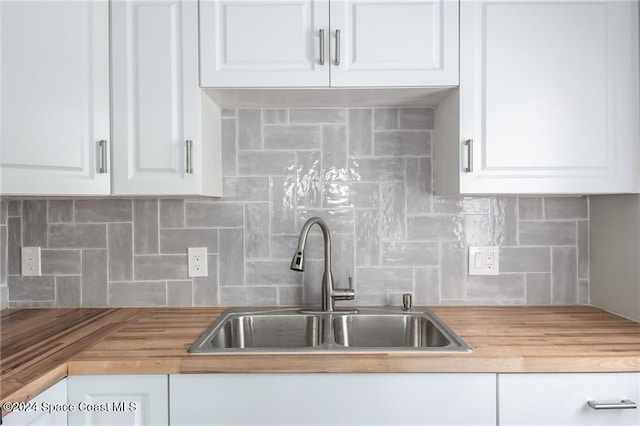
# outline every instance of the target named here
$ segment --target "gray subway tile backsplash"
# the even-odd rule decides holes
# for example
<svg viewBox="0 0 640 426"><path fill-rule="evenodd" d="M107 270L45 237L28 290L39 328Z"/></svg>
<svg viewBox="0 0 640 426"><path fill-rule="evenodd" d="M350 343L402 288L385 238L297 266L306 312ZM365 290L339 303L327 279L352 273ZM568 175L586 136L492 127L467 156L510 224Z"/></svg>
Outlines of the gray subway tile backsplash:
<svg viewBox="0 0 640 426"><path fill-rule="evenodd" d="M529 304L540 305L551 304L551 295L552 291L551 289L552 281L550 273L527 273L525 278L526 284L526 303Z"/></svg>
<svg viewBox="0 0 640 426"><path fill-rule="evenodd" d="M24 246L34 246L47 247L47 201L31 200L24 200L23 205L22 230L22 242Z"/></svg>
<svg viewBox="0 0 640 426"><path fill-rule="evenodd" d="M81 276L55 276L55 307L77 307L82 305L82 299Z"/></svg>
<svg viewBox="0 0 640 426"><path fill-rule="evenodd" d="M48 227L48 234L49 248L73 248L77 249L98 248L106 248L106 232L107 224L82 224L74 223L72 224L50 224ZM23 242L24 247L29 244Z"/></svg>
<svg viewBox="0 0 640 426"><path fill-rule="evenodd" d="M8 276L8 283L9 301L55 301L55 277L51 276L24 276Z"/></svg>
<svg viewBox="0 0 640 426"><path fill-rule="evenodd" d="M48 209L48 223L58 223L73 222L74 214L73 200L49 200Z"/></svg>
<svg viewBox="0 0 640 426"><path fill-rule="evenodd" d="M113 307L127 307L162 306L166 305L167 297L167 283L164 281L147 281L145 282L114 282L109 285L109 305Z"/></svg>
<svg viewBox="0 0 640 426"><path fill-rule="evenodd" d="M565 197L561 198L551 197L546 197L544 200L544 208L545 218L550 220L559 219L584 219L588 218L588 203L586 197Z"/></svg>
<svg viewBox="0 0 640 426"><path fill-rule="evenodd" d="M76 200L74 204L75 222L130 222L132 219L132 204L131 200L121 199L110 199L106 200L96 199ZM135 202L140 204L140 201Z"/></svg>
<svg viewBox="0 0 640 426"><path fill-rule="evenodd" d="M262 111L259 109L244 109L237 112L237 131L238 137L237 141L239 149L262 149Z"/></svg>
<svg viewBox="0 0 640 426"><path fill-rule="evenodd" d="M435 125L434 120L434 110L430 108L399 108L399 129L416 130L433 130Z"/></svg>
<svg viewBox="0 0 640 426"><path fill-rule="evenodd" d="M186 253L189 247L206 247L208 253L218 253L218 229L160 229L160 254L182 254Z"/></svg>
<svg viewBox="0 0 640 426"><path fill-rule="evenodd" d="M183 254L171 255L138 255L134 256L134 279L138 281L167 279L178 280L185 278L187 275L187 255L185 251Z"/></svg>
<svg viewBox="0 0 640 426"><path fill-rule="evenodd" d="M113 223L108 225L107 245L108 245L107 253L109 257L108 266L109 279L112 281L127 281L133 279L133 228L131 223Z"/></svg>
<svg viewBox="0 0 640 426"><path fill-rule="evenodd" d="M81 271L81 250L59 250L41 249L41 271L43 275L79 275Z"/></svg>
<svg viewBox="0 0 640 426"><path fill-rule="evenodd" d="M155 254L159 253L159 240L158 231L159 227L158 208L158 200L134 200L133 205L134 249L134 254Z"/></svg>
<svg viewBox="0 0 640 426"><path fill-rule="evenodd" d="M373 154L373 131L372 127L373 119L373 114L371 109L350 109L348 112L348 151L350 156L368 156Z"/></svg>
<svg viewBox="0 0 640 426"><path fill-rule="evenodd" d="M281 124L283 125L269 125L264 127L264 148L276 151L281 150L292 151L298 149L319 149L321 144L322 127L318 125ZM278 155L276 153L271 155Z"/></svg>
<svg viewBox="0 0 640 426"><path fill-rule="evenodd" d="M433 108L277 108L273 109L224 109L222 121L222 144L224 197L218 200L186 198L100 198L0 200L0 306L178 306L319 304L323 269L322 235L315 227L309 235L305 272L293 272L288 267L303 223L311 216L322 216L331 226L333 249L333 274L338 287L347 287L348 276L353 276L357 299L344 304L400 304L402 292L413 292L417 304L461 303L524 304L589 303L588 197L438 197L433 194L432 170ZM467 275L468 245L500 245L501 269L499 277ZM20 246L34 245L42 247L43 277L20 277ZM187 277L187 247L208 247L208 277L192 278Z"/></svg>
<svg viewBox="0 0 640 426"><path fill-rule="evenodd" d="M6 252L7 260L7 275L19 275L21 272L21 252L20 248L22 245L22 235L21 231L22 227L22 222L20 217L8 217L7 222L7 248Z"/></svg>
<svg viewBox="0 0 640 426"><path fill-rule="evenodd" d="M159 217L160 228L184 228L185 224L185 215L184 200L174 199L168 199L166 200L160 200L159 211L160 216Z"/></svg>
<svg viewBox="0 0 640 426"><path fill-rule="evenodd" d="M298 108L289 110L289 122L294 123L345 123L347 115L347 111L345 109L325 108Z"/></svg>
<svg viewBox="0 0 640 426"><path fill-rule="evenodd" d="M559 222L548 221L546 222L520 222L519 227L519 238L520 244L525 245L552 246L576 245L577 239L577 231L575 222L557 221Z"/></svg>
<svg viewBox="0 0 640 426"><path fill-rule="evenodd" d="M577 255L576 247L552 247L552 303L557 304L576 304L578 300Z"/></svg>
<svg viewBox="0 0 640 426"><path fill-rule="evenodd" d="M108 306L108 263L107 250L82 250L82 259L81 290L82 306L93 307Z"/></svg>

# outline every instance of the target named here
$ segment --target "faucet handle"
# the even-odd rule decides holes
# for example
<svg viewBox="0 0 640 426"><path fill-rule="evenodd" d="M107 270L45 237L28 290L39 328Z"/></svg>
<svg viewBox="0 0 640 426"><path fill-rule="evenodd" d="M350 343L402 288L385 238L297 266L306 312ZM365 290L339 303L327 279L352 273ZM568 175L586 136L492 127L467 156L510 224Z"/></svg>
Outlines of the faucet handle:
<svg viewBox="0 0 640 426"><path fill-rule="evenodd" d="M353 288L353 277L348 277L349 288L339 289L334 289L331 296L333 300L354 300L355 296L355 291Z"/></svg>

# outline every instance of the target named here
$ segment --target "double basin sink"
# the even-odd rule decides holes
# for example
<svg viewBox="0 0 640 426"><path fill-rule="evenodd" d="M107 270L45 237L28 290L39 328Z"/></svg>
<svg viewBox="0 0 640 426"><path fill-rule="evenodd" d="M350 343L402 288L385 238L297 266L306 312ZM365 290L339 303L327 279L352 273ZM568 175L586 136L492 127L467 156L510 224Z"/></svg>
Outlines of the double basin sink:
<svg viewBox="0 0 640 426"><path fill-rule="evenodd" d="M290 308L233 308L226 311L209 327L189 349L190 354L290 352L434 352L472 352L471 348L432 312L425 308L414 309L407 311L392 307L378 307L329 312Z"/></svg>

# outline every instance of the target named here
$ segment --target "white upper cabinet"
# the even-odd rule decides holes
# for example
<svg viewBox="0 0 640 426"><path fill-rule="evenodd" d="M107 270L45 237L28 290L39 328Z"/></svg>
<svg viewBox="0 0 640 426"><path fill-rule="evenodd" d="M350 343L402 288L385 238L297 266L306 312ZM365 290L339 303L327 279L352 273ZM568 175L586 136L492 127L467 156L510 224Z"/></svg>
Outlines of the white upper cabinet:
<svg viewBox="0 0 640 426"><path fill-rule="evenodd" d="M585 1L578 2L501 1L497 2L463 1L460 8L460 89L436 109L435 185L437 194L538 193L622 193L638 191L638 144L639 134L638 3L634 1Z"/></svg>
<svg viewBox="0 0 640 426"><path fill-rule="evenodd" d="M0 1L0 193L4 195L22 194L37 195L110 194L109 153L110 133L109 106L109 3L105 1L36 2L28 1Z"/></svg>
<svg viewBox="0 0 640 426"><path fill-rule="evenodd" d="M220 110L198 87L198 3L191 0L79 0L75 1L0 1L1 60L0 125L0 194L5 195L221 195Z"/></svg>
<svg viewBox="0 0 640 426"><path fill-rule="evenodd" d="M114 160L113 179L113 193L120 195L170 194L220 196L220 180L212 176L220 173L220 160L213 149L219 118L217 109L208 98L202 96L198 83L198 10L196 1L166 0L130 0L111 2L112 18L112 112Z"/></svg>
<svg viewBox="0 0 640 426"><path fill-rule="evenodd" d="M290 0L276 1L202 0L200 4L200 33L201 83L202 87L315 87L454 86L458 84L458 2L450 0L409 0L401 2L377 0Z"/></svg>
<svg viewBox="0 0 640 426"><path fill-rule="evenodd" d="M201 83L202 87L227 86L259 87L264 86L329 86L328 64L328 41L329 9L327 0L288 0L276 2L267 1L201 0L200 5L200 31ZM325 47L325 64L320 64L321 42ZM320 29L325 30L324 38L320 38Z"/></svg>
<svg viewBox="0 0 640 426"><path fill-rule="evenodd" d="M450 0L410 0L399 2L395 1L348 0L344 1L331 1L330 37L331 63L331 86L454 86L458 84L458 2Z"/></svg>

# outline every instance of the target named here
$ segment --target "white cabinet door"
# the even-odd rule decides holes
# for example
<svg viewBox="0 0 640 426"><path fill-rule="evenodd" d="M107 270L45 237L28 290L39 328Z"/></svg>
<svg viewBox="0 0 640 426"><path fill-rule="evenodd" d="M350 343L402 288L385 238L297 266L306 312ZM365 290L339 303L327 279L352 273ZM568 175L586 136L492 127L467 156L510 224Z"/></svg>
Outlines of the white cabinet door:
<svg viewBox="0 0 640 426"><path fill-rule="evenodd" d="M112 2L112 109L113 131L113 193L117 195L130 194L220 195L218 190L213 188L215 180L205 180L205 173L221 169L207 146L218 142L215 136L203 134L202 127L203 121L216 119L216 115L203 117L203 103L212 102L201 95L198 83L198 10L196 1L185 0L129 0Z"/></svg>
<svg viewBox="0 0 640 426"><path fill-rule="evenodd" d="M607 409L595 410L589 407L588 401L592 400L603 403L631 400L638 404L640 396L640 373L592 373L588 374L498 374L499 404L499 417L501 426L519 425L552 426L584 426L589 425L612 426L637 426L640 422L640 409Z"/></svg>
<svg viewBox="0 0 640 426"><path fill-rule="evenodd" d="M639 133L638 2L628 1L534 2L520 0L504 2L461 1L460 10L460 90L437 108L437 138L435 150L436 192L443 194L458 192L467 194L498 193L601 193L632 192L638 190L638 143ZM459 112L459 127L454 125Z"/></svg>
<svg viewBox="0 0 640 426"><path fill-rule="evenodd" d="M218 374L170 375L170 422L175 425L422 425L496 425L496 376L492 374L353 374Z"/></svg>
<svg viewBox="0 0 640 426"><path fill-rule="evenodd" d="M458 1L446 0L409 0L400 2L379 0L332 0L331 5L331 86L458 86Z"/></svg>
<svg viewBox="0 0 640 426"><path fill-rule="evenodd" d="M77 408L69 413L69 425L89 426L98 425L138 426L140 425L159 426L168 424L168 379L166 375L145 375L119 376L100 375L96 376L68 376L68 402Z"/></svg>
<svg viewBox="0 0 640 426"><path fill-rule="evenodd" d="M453 86L458 84L458 0L409 0L401 2L377 0L286 0L280 1L204 0L200 2L201 83L202 87L264 87Z"/></svg>
<svg viewBox="0 0 640 426"><path fill-rule="evenodd" d="M67 426L67 411L64 406L67 404L67 379L63 379L22 406L23 410L17 410L2 418L2 426Z"/></svg>
<svg viewBox="0 0 640 426"><path fill-rule="evenodd" d="M0 193L4 195L69 195L110 194L110 174L99 172L101 162L108 164L108 149L101 149L98 141L110 142L109 102L109 4L107 0L57 2L43 1L0 1L0 168ZM101 158L102 151L106 151L106 158Z"/></svg>
<svg viewBox="0 0 640 426"><path fill-rule="evenodd" d="M201 86L209 87L329 86L329 9L328 0L286 0L276 1L214 0L200 0L200 34ZM322 46L324 46L325 64L321 64ZM324 35L321 39L321 29Z"/></svg>

